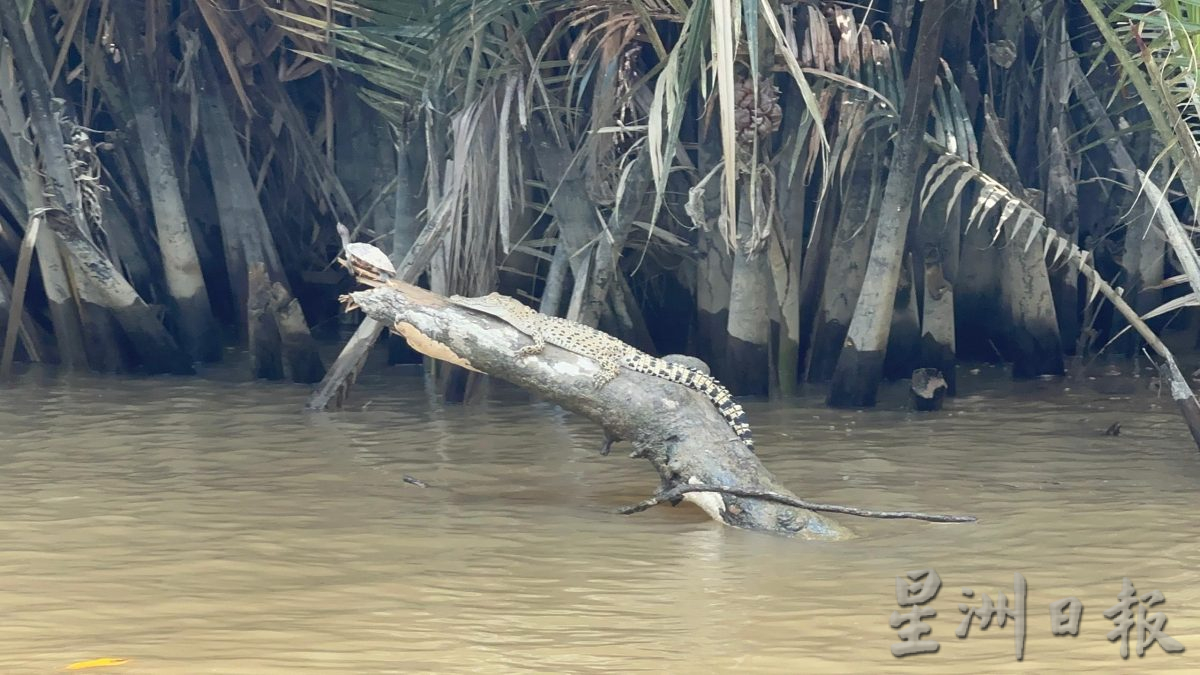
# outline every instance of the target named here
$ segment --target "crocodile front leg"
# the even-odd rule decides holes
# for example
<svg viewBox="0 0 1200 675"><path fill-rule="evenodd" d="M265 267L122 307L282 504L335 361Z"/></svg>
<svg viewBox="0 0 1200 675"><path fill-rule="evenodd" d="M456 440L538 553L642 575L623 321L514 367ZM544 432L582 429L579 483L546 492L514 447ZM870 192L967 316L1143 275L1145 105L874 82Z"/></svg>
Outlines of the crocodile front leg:
<svg viewBox="0 0 1200 675"><path fill-rule="evenodd" d="M620 368L616 363L610 362L601 362L598 364L600 369L593 377L593 384L595 389L599 390L609 382L616 378L619 373Z"/></svg>
<svg viewBox="0 0 1200 675"><path fill-rule="evenodd" d="M618 443L621 439L611 435L605 429L604 434L604 442L600 450L600 455L605 456L609 455L614 444Z"/></svg>
<svg viewBox="0 0 1200 675"><path fill-rule="evenodd" d="M539 331L526 331L530 338L534 341L533 344L521 348L516 352L515 356L520 359L540 353L544 350L546 342L543 334Z"/></svg>

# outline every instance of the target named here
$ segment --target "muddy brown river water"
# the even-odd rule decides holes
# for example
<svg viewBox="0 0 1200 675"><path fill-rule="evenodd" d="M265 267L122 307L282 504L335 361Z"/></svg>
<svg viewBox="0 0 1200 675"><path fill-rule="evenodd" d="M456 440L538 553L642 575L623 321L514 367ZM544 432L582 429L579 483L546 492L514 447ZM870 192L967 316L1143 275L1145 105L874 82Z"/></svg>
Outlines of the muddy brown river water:
<svg viewBox="0 0 1200 675"><path fill-rule="evenodd" d="M440 405L412 369L371 369L356 388L352 411L302 414L306 387L235 382L232 377L129 379L57 376L30 370L0 390L0 673L46 673L101 656L130 660L95 673L544 673L707 672L772 673L1200 671L1200 459L1169 400L1146 388L1148 380L1117 378L1012 384L1001 376L963 374L960 397L942 414L904 412L894 396L873 412L831 411L815 396L746 405L764 463L804 498L874 508L976 514L977 525L948 525L838 517L859 535L850 542L812 544L716 526L692 506L660 507L628 518L611 512L651 494L658 480L646 462L627 459L622 445L608 458L598 456L599 434L590 424L506 386L495 386L486 402L469 407ZM1170 655L1157 644L1123 661L1104 612L1116 604L1126 576L1141 594L1162 591L1167 633L1187 649ZM940 652L895 658L896 576L930 567L943 581L927 621ZM959 604L1005 595L1012 607L1015 573L1027 581L1024 661L1015 660L1014 619L958 639ZM1084 606L1077 637L1052 635L1049 604L1072 595ZM425 489L402 482L406 473L429 483ZM1123 424L1119 437L1102 434L1113 421Z"/></svg>

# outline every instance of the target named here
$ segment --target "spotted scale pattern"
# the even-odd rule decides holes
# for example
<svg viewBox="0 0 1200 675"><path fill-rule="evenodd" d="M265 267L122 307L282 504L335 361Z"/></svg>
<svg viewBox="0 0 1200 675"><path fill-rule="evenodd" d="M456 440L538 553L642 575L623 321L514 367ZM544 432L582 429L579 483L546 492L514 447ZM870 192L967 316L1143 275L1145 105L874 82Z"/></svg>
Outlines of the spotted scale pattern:
<svg viewBox="0 0 1200 675"><path fill-rule="evenodd" d="M597 390L616 377L622 367L677 383L704 394L715 406L738 437L750 450L754 448L751 430L742 406L735 401L729 391L714 378L695 369L665 361L645 353L603 332L569 320L542 314L513 298L497 293L475 298L451 296L452 303L500 318L531 338L534 343L517 350L518 358L540 353L548 343L594 360L600 368L593 380Z"/></svg>

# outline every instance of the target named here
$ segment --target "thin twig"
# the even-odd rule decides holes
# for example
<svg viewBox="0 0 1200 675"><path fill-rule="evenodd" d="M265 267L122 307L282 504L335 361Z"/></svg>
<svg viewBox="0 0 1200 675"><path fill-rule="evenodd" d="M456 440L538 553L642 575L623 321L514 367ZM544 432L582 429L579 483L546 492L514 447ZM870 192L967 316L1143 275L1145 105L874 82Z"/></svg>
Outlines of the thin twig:
<svg viewBox="0 0 1200 675"><path fill-rule="evenodd" d="M763 499L813 511L837 513L856 516L886 519L911 519L932 522L965 523L978 521L975 516L965 515L930 514L908 511L877 511L845 506L809 502L772 491L724 486L697 484L684 484L660 493L651 498L634 505L620 508L617 513L628 515L646 510L660 503L674 500L686 493L699 492L715 492L739 497Z"/></svg>

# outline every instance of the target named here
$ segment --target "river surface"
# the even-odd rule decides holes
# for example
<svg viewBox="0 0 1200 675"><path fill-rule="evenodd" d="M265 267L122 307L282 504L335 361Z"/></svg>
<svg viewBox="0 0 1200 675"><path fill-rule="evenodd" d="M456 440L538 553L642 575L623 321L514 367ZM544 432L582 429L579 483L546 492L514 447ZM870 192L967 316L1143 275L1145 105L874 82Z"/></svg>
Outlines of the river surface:
<svg viewBox="0 0 1200 675"><path fill-rule="evenodd" d="M128 663L82 672L111 673L787 673L1152 671L1198 672L1200 663L1200 459L1170 401L1148 388L1146 378L1107 378L1011 383L993 371L960 376L961 396L939 414L906 413L895 390L876 411L829 411L818 396L746 405L764 464L803 498L873 508L975 514L977 525L941 525L837 516L858 534L852 541L816 544L739 531L715 524L689 504L620 517L612 510L650 495L658 481L648 463L627 458L628 445L601 458L597 428L506 385L493 385L486 402L445 407L430 396L418 370L374 367L363 375L347 411L302 413L307 387L236 381L234 377L128 379L60 376L29 370L0 391L0 673L50 673L92 658L128 659ZM1155 644L1136 657L1137 629L1131 630L1130 659L1122 661L1104 612L1116 604L1126 576L1141 594L1162 591L1167 633L1188 651L1171 655ZM943 581L927 621L940 652L895 658L896 576L931 567ZM1024 661L1015 660L1014 619L958 639L959 604L1005 595L1012 608L1016 573L1027 583ZM1053 636L1049 605L1071 595L1085 607L1077 636ZM430 484L424 489L402 481L407 474ZM1103 435L1114 421L1122 423L1120 436Z"/></svg>

